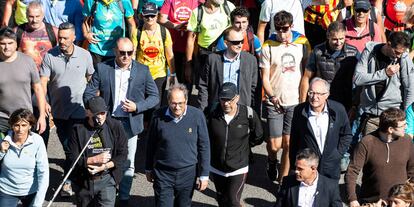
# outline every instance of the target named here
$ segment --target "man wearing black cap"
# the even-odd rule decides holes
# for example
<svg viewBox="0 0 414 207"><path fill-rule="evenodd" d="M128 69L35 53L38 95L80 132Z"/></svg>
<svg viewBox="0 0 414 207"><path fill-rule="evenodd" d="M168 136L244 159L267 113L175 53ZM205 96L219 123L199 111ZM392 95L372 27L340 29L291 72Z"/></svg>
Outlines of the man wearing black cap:
<svg viewBox="0 0 414 207"><path fill-rule="evenodd" d="M76 202L77 206L114 206L116 197L116 187L120 182L123 174L122 169L123 163L127 157L127 139L123 127L120 122L107 116L107 107L103 98L99 97L93 97L85 104L87 115L84 123L79 124L75 124L72 132L72 136L68 144L69 151L68 156L69 163L74 163L84 146L88 144L87 148L80 160L76 164L73 172L71 175L71 179L74 184L74 189L76 192Z"/></svg>
<svg viewBox="0 0 414 207"><path fill-rule="evenodd" d="M237 207L241 206L240 201L241 196L249 168L249 152L250 154L249 143L251 147L260 144L263 140L263 131L260 119L256 113L248 106L238 104L239 98L237 87L235 84L228 82L223 84L221 91L219 93L220 104L212 105L208 118L208 124L211 147L211 165L210 169L212 178L216 187L218 205L221 207Z"/></svg>

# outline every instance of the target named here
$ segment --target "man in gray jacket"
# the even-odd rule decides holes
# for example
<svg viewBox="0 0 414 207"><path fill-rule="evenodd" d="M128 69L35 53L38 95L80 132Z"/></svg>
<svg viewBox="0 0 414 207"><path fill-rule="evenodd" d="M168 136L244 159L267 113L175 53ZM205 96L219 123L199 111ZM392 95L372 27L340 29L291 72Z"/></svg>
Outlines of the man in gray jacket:
<svg viewBox="0 0 414 207"><path fill-rule="evenodd" d="M239 90L240 98L239 103L245 105L250 106L254 103L255 91L257 83L258 68L256 58L252 54L242 51L242 46L244 41L243 37L243 33L231 28L224 31L224 41L228 48L222 53L215 53L208 55L205 65L201 66L198 101L200 109L204 110L210 104L218 101L218 93L221 89L222 85L227 82L231 82L235 84Z"/></svg>
<svg viewBox="0 0 414 207"><path fill-rule="evenodd" d="M354 78L354 85L363 87L360 96L360 103L359 108L362 113L360 128L363 135L368 134L378 128L379 120L379 115L385 110L391 107L406 109L414 100L413 92L414 88L412 81L413 79L413 64L408 55L407 50L410 46L410 40L407 34L400 32L395 32L390 35L386 44L378 44L370 42L366 44L366 46L356 67Z"/></svg>

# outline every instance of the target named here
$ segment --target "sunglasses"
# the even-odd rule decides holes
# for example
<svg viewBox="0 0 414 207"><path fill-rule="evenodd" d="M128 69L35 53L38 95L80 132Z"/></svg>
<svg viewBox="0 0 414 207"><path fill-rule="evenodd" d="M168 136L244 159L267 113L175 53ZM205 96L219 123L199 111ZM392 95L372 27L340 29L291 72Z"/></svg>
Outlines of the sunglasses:
<svg viewBox="0 0 414 207"><path fill-rule="evenodd" d="M354 11L357 13L368 13L369 10L362 9L358 9Z"/></svg>
<svg viewBox="0 0 414 207"><path fill-rule="evenodd" d="M133 51L119 51L120 55L123 56L131 56L133 53Z"/></svg>
<svg viewBox="0 0 414 207"><path fill-rule="evenodd" d="M228 40L226 41L232 44L232 45L236 45L243 44L244 40Z"/></svg>
<svg viewBox="0 0 414 207"><path fill-rule="evenodd" d="M285 32L289 31L289 30L291 26L290 25L288 26L275 26L275 30L281 32Z"/></svg>
<svg viewBox="0 0 414 207"><path fill-rule="evenodd" d="M152 19L156 17L156 15L144 15L146 16L142 16L146 19L152 18Z"/></svg>

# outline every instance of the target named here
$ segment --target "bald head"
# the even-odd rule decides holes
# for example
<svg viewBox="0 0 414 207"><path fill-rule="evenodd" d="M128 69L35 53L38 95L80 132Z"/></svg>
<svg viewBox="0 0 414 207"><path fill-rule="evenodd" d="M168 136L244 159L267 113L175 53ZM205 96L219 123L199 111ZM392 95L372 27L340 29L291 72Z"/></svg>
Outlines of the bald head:
<svg viewBox="0 0 414 207"><path fill-rule="evenodd" d="M130 65L132 61L132 57L134 53L134 47L132 41L128 38L121 38L117 40L117 47L115 48L116 58L116 62L118 66L122 68L126 67Z"/></svg>

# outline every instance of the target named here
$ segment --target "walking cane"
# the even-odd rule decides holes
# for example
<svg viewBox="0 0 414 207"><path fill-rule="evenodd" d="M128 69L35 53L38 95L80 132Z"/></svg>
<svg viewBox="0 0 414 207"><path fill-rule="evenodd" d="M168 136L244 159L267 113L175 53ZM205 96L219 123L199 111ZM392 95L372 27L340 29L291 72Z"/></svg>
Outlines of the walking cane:
<svg viewBox="0 0 414 207"><path fill-rule="evenodd" d="M47 206L48 207L50 207L60 191L66 181L75 167L75 166L86 149L91 141L93 137L100 129L96 129L92 135L89 138L87 142L77 158L68 171L62 182L59 186L57 190L55 192L52 198L49 202Z"/></svg>

